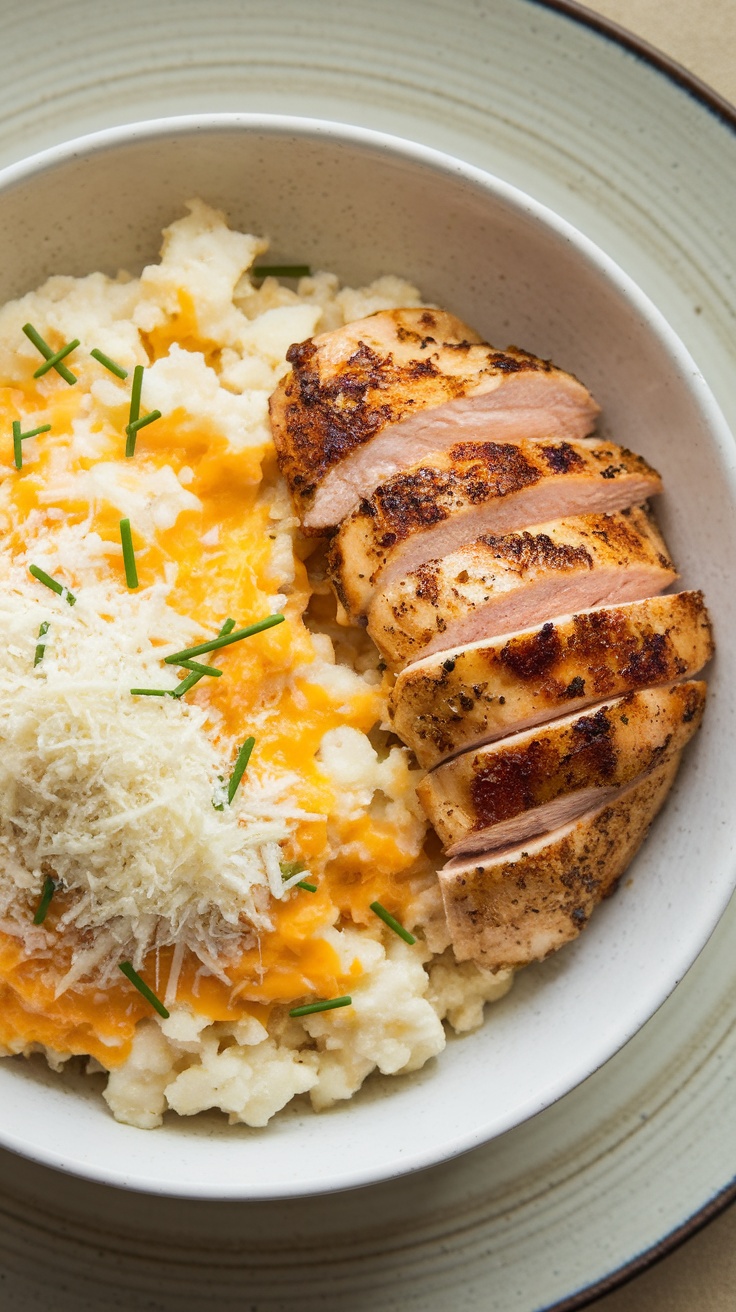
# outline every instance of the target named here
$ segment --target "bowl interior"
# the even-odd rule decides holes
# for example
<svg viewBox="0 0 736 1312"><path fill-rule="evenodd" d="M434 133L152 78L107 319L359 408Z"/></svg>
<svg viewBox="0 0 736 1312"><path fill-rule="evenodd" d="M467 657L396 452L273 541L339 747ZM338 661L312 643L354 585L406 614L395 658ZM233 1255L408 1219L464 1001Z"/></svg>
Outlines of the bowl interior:
<svg viewBox="0 0 736 1312"><path fill-rule="evenodd" d="M674 791L616 897L599 910L577 944L520 976L509 997L490 1010L484 1030L450 1043L442 1058L415 1076L370 1082L357 1098L322 1115L290 1110L261 1131L228 1127L219 1116L169 1123L151 1135L114 1122L94 1088L57 1079L39 1062L0 1062L1 1142L64 1170L122 1185L188 1196L250 1198L296 1195L365 1183L429 1164L492 1137L536 1112L585 1078L635 1032L663 1001L701 949L728 900L735 879L730 823L736 680L731 579L736 565L735 466L731 437L694 365L656 311L616 267L572 229L510 187L431 151L355 129L249 116L219 116L114 130L49 153L0 174L0 302L35 287L50 273L135 272L157 255L162 229L194 195L226 210L233 225L270 236L272 257L332 270L354 286L391 271L417 282L426 297L462 316L496 345L519 344L579 375L603 404L603 430L646 456L664 475L666 490L657 511L684 585L705 590L721 651L710 671L710 702L703 731L689 749Z"/></svg>

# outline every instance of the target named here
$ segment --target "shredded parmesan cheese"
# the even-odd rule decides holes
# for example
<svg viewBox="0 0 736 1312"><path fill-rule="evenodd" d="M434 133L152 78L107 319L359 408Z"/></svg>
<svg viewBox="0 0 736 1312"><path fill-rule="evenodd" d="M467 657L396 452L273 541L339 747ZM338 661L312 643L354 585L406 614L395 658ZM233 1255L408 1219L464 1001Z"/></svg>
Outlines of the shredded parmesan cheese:
<svg viewBox="0 0 736 1312"><path fill-rule="evenodd" d="M203 959L227 958L251 928L266 924L253 899L253 887L264 884L280 896L279 843L290 833L278 789L255 794L244 785L231 807L216 811L212 796L232 750L229 743L219 750L206 730L206 711L181 699L131 697L131 686L175 688L178 680L171 666L164 666L148 635L165 629L168 609L158 588L125 600L124 617L119 596L95 587L71 608L30 581L28 585L17 572L13 589L0 592L0 623L9 643L0 685L0 912L22 936L29 928L28 904L39 897L44 877L50 873L71 896L59 928L74 928L79 936L79 965L63 982L65 987L112 952L112 962L127 954L140 964L151 947L183 943ZM43 661L34 669L33 655L42 618L51 621ZM106 947L89 956L86 933L106 929Z"/></svg>

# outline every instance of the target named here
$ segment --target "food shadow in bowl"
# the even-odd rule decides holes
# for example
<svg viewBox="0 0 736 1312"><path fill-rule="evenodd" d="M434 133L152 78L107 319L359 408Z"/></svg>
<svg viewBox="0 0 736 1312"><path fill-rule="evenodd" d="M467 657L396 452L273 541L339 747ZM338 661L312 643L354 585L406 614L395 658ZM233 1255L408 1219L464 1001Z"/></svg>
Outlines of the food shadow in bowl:
<svg viewBox="0 0 736 1312"><path fill-rule="evenodd" d="M194 195L226 211L234 226L271 237L270 259L332 269L353 286L392 271L416 283L426 298L457 314L496 345L519 344L581 377L603 407L602 433L644 455L665 477L657 514L685 586L704 589L721 654L709 671L709 701L703 729L687 752L676 786L616 897L598 910L582 938L555 959L521 973L510 995L491 1010L483 1030L451 1042L440 1059L412 1077L373 1081L351 1102L317 1115L297 1109L278 1116L265 1131L245 1131L209 1114L147 1133L113 1121L97 1093L18 1061L0 1063L3 1144L47 1164L110 1184L185 1197L249 1199L297 1196L367 1184L439 1162L507 1130L559 1098L609 1058L657 1009L701 950L729 899L735 879L730 819L736 678L730 581L736 565L736 472L731 435L694 364L655 308L605 255L554 215L503 182L423 147L343 126L252 115L218 115L113 129L48 152L0 174L0 241L13 256L0 271L2 301L31 289L52 273L136 272L157 254L161 231Z"/></svg>

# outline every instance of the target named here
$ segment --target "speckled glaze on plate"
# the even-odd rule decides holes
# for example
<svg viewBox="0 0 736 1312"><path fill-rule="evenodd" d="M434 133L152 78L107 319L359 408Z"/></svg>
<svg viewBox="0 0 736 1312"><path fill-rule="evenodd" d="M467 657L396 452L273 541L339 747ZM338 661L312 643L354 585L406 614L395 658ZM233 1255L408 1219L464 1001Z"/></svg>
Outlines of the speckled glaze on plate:
<svg viewBox="0 0 736 1312"><path fill-rule="evenodd" d="M164 113L243 108L307 114L383 128L449 151L513 181L580 227L629 271L676 327L734 425L734 225L736 138L725 121L645 61L577 21L527 0L389 5L224 3L146 5L136 0L123 8L81 0L65 15L63 60L53 4L28 3L3 19L7 67L0 93L2 162L99 126ZM611 1273L632 1264L730 1186L736 1159L736 1117L728 1079L736 1043L732 908L698 961L660 1012L615 1059L556 1106L485 1148L418 1177L332 1199L253 1205L179 1203L111 1192L4 1156L0 1164L4 1290L10 1304L25 1309L171 1308L354 1309L509 1312L582 1305Z"/></svg>

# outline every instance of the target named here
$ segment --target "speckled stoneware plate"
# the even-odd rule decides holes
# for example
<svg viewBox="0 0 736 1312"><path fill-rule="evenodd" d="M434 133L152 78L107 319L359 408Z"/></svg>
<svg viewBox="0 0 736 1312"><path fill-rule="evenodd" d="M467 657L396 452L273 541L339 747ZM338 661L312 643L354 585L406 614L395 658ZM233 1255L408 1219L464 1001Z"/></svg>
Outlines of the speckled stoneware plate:
<svg viewBox="0 0 736 1312"><path fill-rule="evenodd" d="M377 127L438 147L514 182L581 228L630 273L666 315L694 356L733 427L736 420L733 269L736 142L731 123L668 74L563 10L522 0L457 0L453 7L416 0L272 5L215 0L205 7L173 0L120 6L77 0L60 29L56 5L31 1L4 17L4 77L0 92L0 163L101 126L157 115L234 109L303 114ZM0 1158L0 1261L7 1304L31 1312L130 1309L349 1309L508 1312L579 1306L701 1213L727 1195L736 1169L736 1115L727 1077L736 1041L731 908L700 958L659 1013L616 1058L555 1106L482 1149L421 1175L341 1196L289 1203L219 1204L150 1199L67 1178L9 1155Z"/></svg>

